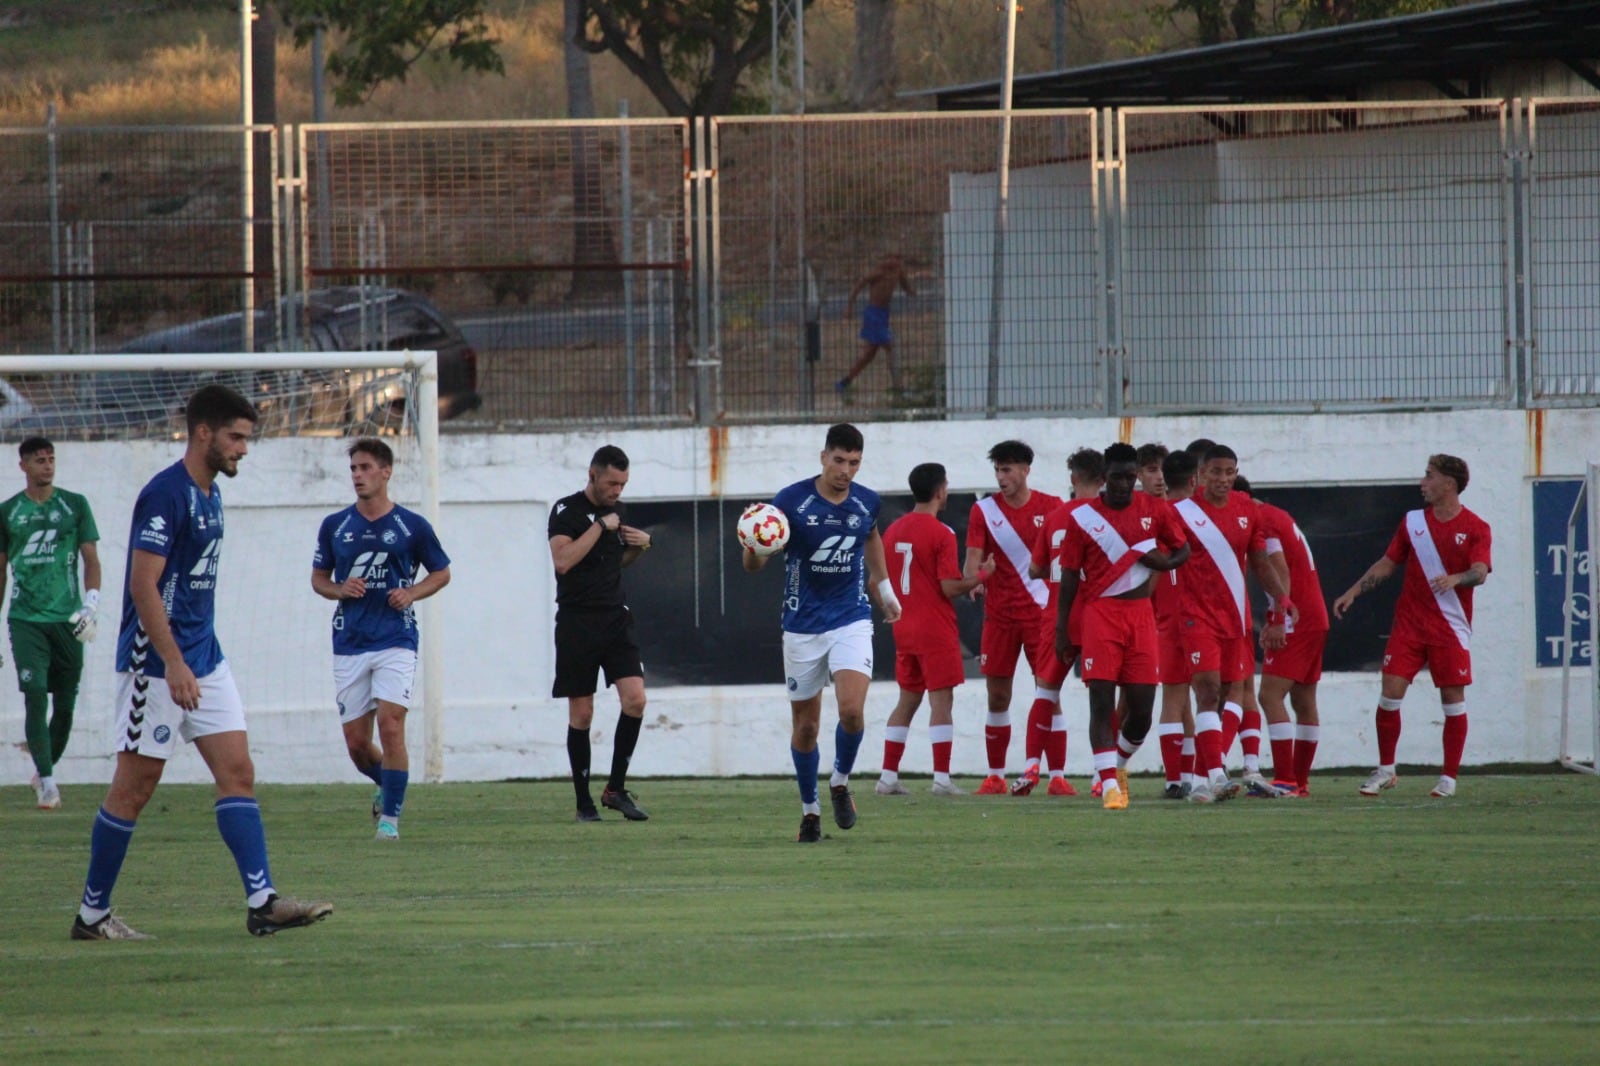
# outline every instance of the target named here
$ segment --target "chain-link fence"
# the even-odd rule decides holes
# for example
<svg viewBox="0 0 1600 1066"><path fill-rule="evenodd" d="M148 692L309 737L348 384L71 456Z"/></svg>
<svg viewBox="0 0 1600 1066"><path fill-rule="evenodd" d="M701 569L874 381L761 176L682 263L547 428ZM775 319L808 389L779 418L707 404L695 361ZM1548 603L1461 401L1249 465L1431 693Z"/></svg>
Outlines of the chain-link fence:
<svg viewBox="0 0 1600 1066"><path fill-rule="evenodd" d="M1421 102L676 120L308 125L282 132L241 127L0 130L0 351L19 353L156 350L225 331L241 347L438 347L455 352L477 395L447 411L449 428L518 429L568 425L943 417L1593 403L1600 394L1600 106L1589 100ZM404 307L428 328L409 332L382 309ZM156 332L227 314L230 325Z"/></svg>
<svg viewBox="0 0 1600 1066"><path fill-rule="evenodd" d="M1020 410L1091 410L1096 406L1099 290L1096 146L1092 111L1019 113L1012 121L1006 218L996 213L1001 131L993 116L932 113L885 122L878 116L717 120L713 148L717 185L716 340L723 417L767 420L866 412L918 417ZM990 333L990 315L998 304L1000 329Z"/></svg>
<svg viewBox="0 0 1600 1066"><path fill-rule="evenodd" d="M1527 120L1529 169L1524 250L1528 273L1526 349L1527 396L1533 404L1593 406L1600 395L1600 135L1600 100L1549 100L1530 103Z"/></svg>
<svg viewBox="0 0 1600 1066"><path fill-rule="evenodd" d="M1511 396L1506 361L1510 219L1506 105L1451 102L1304 107L1138 108L1120 112L1119 161L1123 187L1119 233L1125 404L1133 410L1337 408L1497 403Z"/></svg>

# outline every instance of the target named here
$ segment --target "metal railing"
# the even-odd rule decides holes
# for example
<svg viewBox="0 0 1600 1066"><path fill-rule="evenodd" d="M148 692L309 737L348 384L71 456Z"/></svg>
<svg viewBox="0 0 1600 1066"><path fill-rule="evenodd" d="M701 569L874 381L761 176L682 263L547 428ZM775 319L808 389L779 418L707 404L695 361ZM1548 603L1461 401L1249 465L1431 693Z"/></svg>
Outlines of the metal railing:
<svg viewBox="0 0 1600 1066"><path fill-rule="evenodd" d="M431 297L477 351L482 408L453 420L450 428L520 429L562 425L970 417L1023 413L1109 415L1206 410L1267 411L1592 404L1600 395L1600 102L1549 99L1149 108L974 113L390 124L313 124L273 131L241 127L0 129L0 352L118 351L149 331L255 305L280 308L256 347L316 347L284 297L340 283L415 289ZM905 266L906 282L887 298L892 350L879 350L845 390L836 385L873 345L862 337L863 281L891 254ZM244 141L253 134L278 196L246 196Z"/></svg>

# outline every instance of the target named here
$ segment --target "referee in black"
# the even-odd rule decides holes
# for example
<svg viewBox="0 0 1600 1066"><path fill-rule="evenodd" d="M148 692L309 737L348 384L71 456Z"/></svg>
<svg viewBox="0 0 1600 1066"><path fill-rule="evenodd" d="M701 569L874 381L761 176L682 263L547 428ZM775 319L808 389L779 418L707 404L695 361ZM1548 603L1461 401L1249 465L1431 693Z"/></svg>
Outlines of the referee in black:
<svg viewBox="0 0 1600 1066"><path fill-rule="evenodd" d="M555 634L556 662L552 697L568 699L567 747L580 822L601 821L589 788L591 757L590 735L598 673L603 670L606 684L615 686L621 703L609 779L600 799L603 806L620 812L627 820L642 821L648 818L625 787L626 772L639 735L646 698L640 652L623 591L621 572L652 546L648 532L622 523L617 506L628 480L629 459L622 449L608 444L593 453L584 490L557 501L549 514L548 537L556 575L557 609Z"/></svg>

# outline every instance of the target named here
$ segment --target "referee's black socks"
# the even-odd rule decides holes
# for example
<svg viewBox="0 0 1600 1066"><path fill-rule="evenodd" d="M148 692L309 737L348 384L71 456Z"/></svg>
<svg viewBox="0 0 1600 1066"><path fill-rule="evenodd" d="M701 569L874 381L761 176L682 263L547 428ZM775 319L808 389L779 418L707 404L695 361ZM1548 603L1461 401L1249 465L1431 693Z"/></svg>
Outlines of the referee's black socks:
<svg viewBox="0 0 1600 1066"><path fill-rule="evenodd" d="M624 791L627 772L639 735L643 718L620 714L615 735L612 765L607 789L614 792Z"/></svg>
<svg viewBox="0 0 1600 1066"><path fill-rule="evenodd" d="M566 742L577 805L580 810L594 810L594 802L590 794L589 785L591 758L591 744L588 729L577 729L569 725Z"/></svg>

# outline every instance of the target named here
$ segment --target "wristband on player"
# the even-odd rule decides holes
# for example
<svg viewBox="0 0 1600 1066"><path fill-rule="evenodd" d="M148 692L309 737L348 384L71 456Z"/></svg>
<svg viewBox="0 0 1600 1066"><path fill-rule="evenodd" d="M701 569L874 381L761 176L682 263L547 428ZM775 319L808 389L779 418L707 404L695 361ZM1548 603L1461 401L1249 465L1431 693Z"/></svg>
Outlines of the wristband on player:
<svg viewBox="0 0 1600 1066"><path fill-rule="evenodd" d="M879 594L880 604L886 608L891 603L898 607L900 603L894 593L892 582L886 578L879 581L877 585L877 590Z"/></svg>
<svg viewBox="0 0 1600 1066"><path fill-rule="evenodd" d="M98 589L87 589L83 597L83 605L92 611L97 610L100 597L100 593Z"/></svg>
<svg viewBox="0 0 1600 1066"><path fill-rule="evenodd" d="M1275 602L1268 615L1268 624L1277 625L1285 624L1294 610L1294 604L1285 596Z"/></svg>

